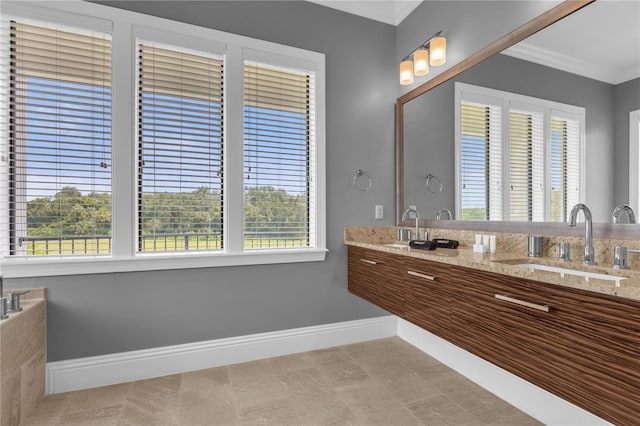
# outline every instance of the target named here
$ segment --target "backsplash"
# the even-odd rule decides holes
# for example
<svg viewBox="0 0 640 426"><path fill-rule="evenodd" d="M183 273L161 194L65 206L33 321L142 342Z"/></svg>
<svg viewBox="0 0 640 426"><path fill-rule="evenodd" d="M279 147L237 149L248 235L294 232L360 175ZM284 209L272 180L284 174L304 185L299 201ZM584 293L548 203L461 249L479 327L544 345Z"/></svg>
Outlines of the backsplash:
<svg viewBox="0 0 640 426"><path fill-rule="evenodd" d="M507 232L488 232L427 227L419 229L422 236L426 230L430 234L430 238L444 238L457 240L460 244L460 249L472 249L476 234L496 235L496 253L510 252L514 257L519 256L525 259L528 255L528 238L531 234ZM415 229L411 227L385 226L381 227L371 226L373 227L347 227L344 231L344 239L349 241L376 242L398 241L398 229ZM594 238L593 242L597 264L602 267L611 267L613 263L613 254L614 246L624 246L628 249L640 249L640 240ZM578 261L582 259L584 251L584 237L566 236L556 236L544 235L543 257L550 258L558 258L557 243L566 242L570 243L571 261ZM628 253L628 264L631 269L640 270L640 253Z"/></svg>

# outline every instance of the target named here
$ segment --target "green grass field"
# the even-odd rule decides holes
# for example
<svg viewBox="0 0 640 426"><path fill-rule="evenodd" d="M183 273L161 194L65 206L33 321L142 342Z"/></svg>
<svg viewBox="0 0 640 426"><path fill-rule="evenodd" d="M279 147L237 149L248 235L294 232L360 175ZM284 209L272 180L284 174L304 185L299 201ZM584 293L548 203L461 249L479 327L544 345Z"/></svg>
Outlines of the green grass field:
<svg viewBox="0 0 640 426"><path fill-rule="evenodd" d="M106 237L92 238L71 240L27 241L27 256L86 254L90 255L99 254L109 254L111 250L111 239ZM163 238L159 236L155 238L145 238L143 252L169 252L192 251L210 251L222 249L222 243L219 237L193 236L188 238L188 248L186 248L184 236ZM244 239L244 249L288 248L301 247L308 247L307 240L299 239Z"/></svg>

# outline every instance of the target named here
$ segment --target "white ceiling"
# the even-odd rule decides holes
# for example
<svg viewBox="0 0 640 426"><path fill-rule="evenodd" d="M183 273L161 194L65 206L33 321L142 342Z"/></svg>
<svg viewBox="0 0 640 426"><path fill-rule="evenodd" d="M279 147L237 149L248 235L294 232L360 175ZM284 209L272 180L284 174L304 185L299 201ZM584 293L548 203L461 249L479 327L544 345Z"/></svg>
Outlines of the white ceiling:
<svg viewBox="0 0 640 426"><path fill-rule="evenodd" d="M308 1L346 12L393 25L397 25L417 7L423 0L308 0Z"/></svg>
<svg viewBox="0 0 640 426"><path fill-rule="evenodd" d="M560 69L565 71L614 84L640 77L640 0L598 0L557 23L519 43L503 53L523 59ZM315 3L396 26L420 4L423 0L307 0Z"/></svg>

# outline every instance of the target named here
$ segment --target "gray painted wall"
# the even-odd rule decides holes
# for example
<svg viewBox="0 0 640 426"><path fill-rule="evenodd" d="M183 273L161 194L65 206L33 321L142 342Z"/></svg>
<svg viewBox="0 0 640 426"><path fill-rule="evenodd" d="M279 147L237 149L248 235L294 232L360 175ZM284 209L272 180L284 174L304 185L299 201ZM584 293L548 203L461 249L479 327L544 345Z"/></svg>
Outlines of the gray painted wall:
<svg viewBox="0 0 640 426"><path fill-rule="evenodd" d="M385 312L346 292L346 250L342 243L343 227L394 224L394 102L399 93L396 60L440 27L449 38L448 67L552 6L549 2L425 2L397 28L306 2L294 1L221 2L181 1L113 1L104 4L325 53L327 86L327 244L329 251L326 262L297 264L35 278L7 280L6 287L48 287L48 360L53 361L184 343L378 316ZM372 191L361 192L352 187L352 175L361 167L374 178ZM375 204L385 205L385 219L379 222L373 219Z"/></svg>
<svg viewBox="0 0 640 426"><path fill-rule="evenodd" d="M601 222L610 222L610 214L615 206L613 197L614 177L614 92L615 86L504 55L497 55L456 77L455 81L462 82L583 107L586 109L586 194L585 201L594 214L594 220ZM406 157L405 166L405 204L415 204L426 213L425 217L434 218L438 208L454 208L454 82L450 81L408 103L405 108ZM424 175L428 172L440 177L446 187L441 194L435 195L425 192Z"/></svg>
<svg viewBox="0 0 640 426"><path fill-rule="evenodd" d="M615 141L614 149L615 161L615 173L614 200L616 205L629 202L629 112L640 109L640 78L617 85L614 90L614 113L615 121L614 125Z"/></svg>
<svg viewBox="0 0 640 426"><path fill-rule="evenodd" d="M142 1L112 3L118 7L320 52L326 54L327 142L327 244L329 251L325 262L260 266L53 277L7 280L6 287L48 287L48 360L53 361L315 325L379 316L383 311L346 291L346 250L343 244L343 227L356 225L393 224L394 188L394 119L393 106L396 96L395 27L305 2L186 2ZM373 179L372 191L362 192L352 188L352 176L358 168L366 170ZM374 221L374 204L385 205L386 220Z"/></svg>

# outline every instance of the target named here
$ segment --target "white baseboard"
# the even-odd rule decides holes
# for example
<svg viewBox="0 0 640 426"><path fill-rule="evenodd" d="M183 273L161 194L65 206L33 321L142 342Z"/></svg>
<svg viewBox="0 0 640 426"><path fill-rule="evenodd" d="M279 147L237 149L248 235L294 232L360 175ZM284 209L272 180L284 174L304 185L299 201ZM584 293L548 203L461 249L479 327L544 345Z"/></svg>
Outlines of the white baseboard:
<svg viewBox="0 0 640 426"><path fill-rule="evenodd" d="M394 336L398 336L544 424L570 426L609 425L606 421L448 342L394 315L375 318L243 336L143 350L47 363L46 389L48 394L53 394L145 379L226 365Z"/></svg>
<svg viewBox="0 0 640 426"><path fill-rule="evenodd" d="M512 405L547 425L580 426L596 425L600 426L611 424L604 420L506 371L424 330L398 317L398 324L397 335L404 340L443 363Z"/></svg>
<svg viewBox="0 0 640 426"><path fill-rule="evenodd" d="M272 357L395 336L397 328L397 319L393 316L382 317L286 330L157 348L47 363L46 388L48 394L53 394L163 376Z"/></svg>

